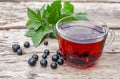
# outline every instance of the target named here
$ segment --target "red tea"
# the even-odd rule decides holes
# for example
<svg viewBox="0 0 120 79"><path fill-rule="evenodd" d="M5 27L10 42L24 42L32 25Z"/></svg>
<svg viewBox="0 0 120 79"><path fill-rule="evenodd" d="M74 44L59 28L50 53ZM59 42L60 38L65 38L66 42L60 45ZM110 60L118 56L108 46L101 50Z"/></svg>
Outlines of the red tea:
<svg viewBox="0 0 120 79"><path fill-rule="evenodd" d="M61 53L63 56L64 60L71 64L76 65L81 67L85 67L91 65L92 63L93 65L95 61L101 56L102 52L104 46L105 38L96 38L98 36L102 35L104 32L104 30L98 26L93 27L95 28L81 26L78 24L79 25L69 24L65 24L63 25L58 29L65 34L62 34L64 35L58 33L59 46ZM95 38L97 39L89 39L91 38ZM73 26L68 26L71 25Z"/></svg>

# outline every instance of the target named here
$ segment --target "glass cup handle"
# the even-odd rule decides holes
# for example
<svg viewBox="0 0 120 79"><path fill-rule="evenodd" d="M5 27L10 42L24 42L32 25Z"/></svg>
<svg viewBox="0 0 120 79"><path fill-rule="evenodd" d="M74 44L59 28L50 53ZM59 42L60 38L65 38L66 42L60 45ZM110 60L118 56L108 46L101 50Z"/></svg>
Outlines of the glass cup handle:
<svg viewBox="0 0 120 79"><path fill-rule="evenodd" d="M111 30L110 30L108 34L110 34L110 41L109 39L107 43L105 43L105 45L104 49L108 48L113 42L115 38L115 32Z"/></svg>

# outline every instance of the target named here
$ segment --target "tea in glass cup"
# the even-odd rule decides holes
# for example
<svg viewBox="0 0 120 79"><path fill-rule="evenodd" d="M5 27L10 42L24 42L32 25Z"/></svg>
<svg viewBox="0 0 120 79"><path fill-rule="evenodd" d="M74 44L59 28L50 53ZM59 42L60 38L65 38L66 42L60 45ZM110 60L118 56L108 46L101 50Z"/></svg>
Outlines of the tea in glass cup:
<svg viewBox="0 0 120 79"><path fill-rule="evenodd" d="M102 54L106 39L107 36L109 31L109 27L102 22L102 24L98 23L95 23L89 20L86 20L72 19L71 20L69 19L75 17L73 16L70 16L63 18L57 22L56 26L58 39L59 44L59 48L62 55L65 61L69 64L73 66L82 67L86 67L91 65L95 63L101 55ZM69 21L67 20L68 18L69 20Z"/></svg>

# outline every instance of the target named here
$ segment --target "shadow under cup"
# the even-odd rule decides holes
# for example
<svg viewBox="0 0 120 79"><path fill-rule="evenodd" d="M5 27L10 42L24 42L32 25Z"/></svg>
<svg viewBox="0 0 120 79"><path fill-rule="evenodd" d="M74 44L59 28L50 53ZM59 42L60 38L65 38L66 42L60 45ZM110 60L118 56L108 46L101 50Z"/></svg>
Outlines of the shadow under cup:
<svg viewBox="0 0 120 79"><path fill-rule="evenodd" d="M104 46L105 42L109 29L109 28L105 23L101 21L97 22L91 19L87 20L83 20L76 18L73 17L75 16L70 16L63 18L57 22L56 26L58 39L59 44L59 48L62 55L65 61L71 66L80 67L80 68L85 67L87 67L95 63L97 59L101 56Z"/></svg>

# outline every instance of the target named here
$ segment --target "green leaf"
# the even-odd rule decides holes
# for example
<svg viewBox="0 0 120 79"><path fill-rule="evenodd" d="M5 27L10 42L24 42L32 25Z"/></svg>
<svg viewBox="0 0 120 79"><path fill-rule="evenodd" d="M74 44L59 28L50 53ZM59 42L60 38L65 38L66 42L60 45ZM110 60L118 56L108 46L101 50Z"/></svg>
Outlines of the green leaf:
<svg viewBox="0 0 120 79"><path fill-rule="evenodd" d="M31 37L34 36L35 32L34 29L30 29L26 32L25 36Z"/></svg>
<svg viewBox="0 0 120 79"><path fill-rule="evenodd" d="M37 13L37 15L40 20L41 23L42 18L40 10L38 10Z"/></svg>
<svg viewBox="0 0 120 79"><path fill-rule="evenodd" d="M41 42L46 35L52 32L52 28L51 30L48 26L44 25L46 26L39 27L41 28L37 31L33 31L35 32L33 36L32 35L32 40L35 47L37 47Z"/></svg>
<svg viewBox="0 0 120 79"><path fill-rule="evenodd" d="M90 20L86 17L89 15L85 12L79 12L75 14L75 17L80 20L87 21L88 21Z"/></svg>
<svg viewBox="0 0 120 79"><path fill-rule="evenodd" d="M32 10L28 8L28 14L29 20L26 25L29 27L27 28L31 28L29 29L34 28L34 30L38 30L39 28L42 24L42 19L41 14L39 9L35 10L37 11L35 12Z"/></svg>
<svg viewBox="0 0 120 79"><path fill-rule="evenodd" d="M41 16L42 17L43 17L45 9L45 5L43 5L40 10Z"/></svg>
<svg viewBox="0 0 120 79"><path fill-rule="evenodd" d="M52 9L48 3L47 7L47 11L50 12L51 12Z"/></svg>
<svg viewBox="0 0 120 79"><path fill-rule="evenodd" d="M54 32L50 33L50 38L54 39L57 38L57 33L56 29L56 25L57 24L53 25L52 26L53 31L52 29L52 31Z"/></svg>
<svg viewBox="0 0 120 79"><path fill-rule="evenodd" d="M38 30L41 25L41 23L39 22L37 22L30 20L25 24L29 27L27 28L31 28L29 29L33 28L34 30Z"/></svg>
<svg viewBox="0 0 120 79"><path fill-rule="evenodd" d="M85 21L89 21L90 20L86 17L88 16L80 15L75 15L75 18L79 20Z"/></svg>
<svg viewBox="0 0 120 79"><path fill-rule="evenodd" d="M73 16L69 16L65 18L60 22L64 22L62 23L67 22L73 21L78 19Z"/></svg>
<svg viewBox="0 0 120 79"><path fill-rule="evenodd" d="M61 0L56 0L58 1L54 1L51 5L51 7L52 9L57 8L59 11L62 7Z"/></svg>
<svg viewBox="0 0 120 79"><path fill-rule="evenodd" d="M47 19L48 22L52 24L55 24L59 19L59 12L57 8L53 8L55 9L52 11Z"/></svg>
<svg viewBox="0 0 120 79"><path fill-rule="evenodd" d="M80 15L82 16L78 15L73 15L75 16L69 16L63 19L61 22L64 22L62 23L73 21L78 20L85 21L89 21L89 19L87 17L87 16Z"/></svg>
<svg viewBox="0 0 120 79"><path fill-rule="evenodd" d="M89 15L85 12L79 12L74 15L81 15L79 16L83 15L85 16Z"/></svg>
<svg viewBox="0 0 120 79"><path fill-rule="evenodd" d="M59 19L61 13L60 12L62 7L61 0L58 0L54 1L51 5L47 5L47 11L49 16L47 17L47 21L51 24L55 24Z"/></svg>
<svg viewBox="0 0 120 79"><path fill-rule="evenodd" d="M85 12L80 12L75 14L75 16L70 16L73 15L74 11L74 6L68 1L65 2L62 9L62 5L61 0L56 0L50 4L46 5L48 6L43 5L40 9L38 9L35 11L32 10L28 8L27 11L28 18L29 18L27 23L25 24L28 26L28 30L25 35L32 38L32 39L34 46L36 46L37 47L42 41L46 35L50 35L50 38L54 38L52 37L56 38L56 34L57 34L56 32L55 25L59 19L60 19L64 17L69 16L69 18L63 20L63 22L67 22L77 20L88 20L87 15Z"/></svg>
<svg viewBox="0 0 120 79"><path fill-rule="evenodd" d="M79 13L81 14L76 14L75 17L76 19L84 21L89 21L89 20L87 16L87 14L83 14Z"/></svg>
<svg viewBox="0 0 120 79"><path fill-rule="evenodd" d="M57 0L55 1L50 5L47 5L47 10L49 13L53 10L55 9L53 8L57 8L59 11L59 13L62 7L61 0Z"/></svg>
<svg viewBox="0 0 120 79"><path fill-rule="evenodd" d="M71 3L67 1L67 2L64 3L64 7L61 12L62 14L71 15L72 15L74 11L74 7Z"/></svg>
<svg viewBox="0 0 120 79"><path fill-rule="evenodd" d="M49 37L52 39L56 39L56 34L53 32L49 34Z"/></svg>
<svg viewBox="0 0 120 79"><path fill-rule="evenodd" d="M27 9L27 14L30 20L32 20L36 22L40 22L41 21L41 17L37 15L34 11L28 8Z"/></svg>

